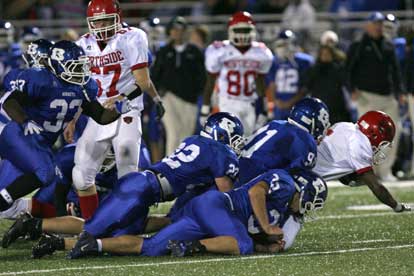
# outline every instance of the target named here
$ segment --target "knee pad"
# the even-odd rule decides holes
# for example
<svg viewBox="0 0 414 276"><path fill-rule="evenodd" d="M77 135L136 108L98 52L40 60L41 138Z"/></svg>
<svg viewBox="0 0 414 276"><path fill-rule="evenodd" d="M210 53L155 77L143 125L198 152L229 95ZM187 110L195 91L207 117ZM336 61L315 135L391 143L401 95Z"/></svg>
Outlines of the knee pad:
<svg viewBox="0 0 414 276"><path fill-rule="evenodd" d="M72 176L73 184L77 190L85 190L94 185L95 185L96 170L92 169L84 168L76 164L72 171Z"/></svg>
<svg viewBox="0 0 414 276"><path fill-rule="evenodd" d="M135 141L125 141L123 144L116 149L116 161L118 172L118 178L120 178L125 175L129 173L138 171L139 144Z"/></svg>

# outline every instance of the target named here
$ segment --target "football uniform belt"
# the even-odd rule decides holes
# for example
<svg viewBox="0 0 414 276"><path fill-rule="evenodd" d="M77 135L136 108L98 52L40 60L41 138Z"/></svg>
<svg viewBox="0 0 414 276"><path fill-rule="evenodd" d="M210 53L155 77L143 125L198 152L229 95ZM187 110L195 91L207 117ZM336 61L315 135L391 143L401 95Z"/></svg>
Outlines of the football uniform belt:
<svg viewBox="0 0 414 276"><path fill-rule="evenodd" d="M173 189L167 178L161 173L151 170L147 170L152 173L156 176L156 177L160 186L160 190L161 192L160 197L160 201L162 202L166 201L170 201L174 199L175 197L174 192L173 194Z"/></svg>

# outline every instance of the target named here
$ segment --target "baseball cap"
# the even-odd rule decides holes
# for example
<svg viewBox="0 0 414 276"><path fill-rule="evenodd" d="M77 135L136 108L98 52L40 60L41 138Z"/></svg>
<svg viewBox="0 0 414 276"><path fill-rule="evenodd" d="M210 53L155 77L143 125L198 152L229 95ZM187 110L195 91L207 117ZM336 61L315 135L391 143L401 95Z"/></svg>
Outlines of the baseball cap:
<svg viewBox="0 0 414 276"><path fill-rule="evenodd" d="M380 12L376 11L376 12L371 13L368 18L368 21L372 22L376 22L383 21L385 20L385 16Z"/></svg>

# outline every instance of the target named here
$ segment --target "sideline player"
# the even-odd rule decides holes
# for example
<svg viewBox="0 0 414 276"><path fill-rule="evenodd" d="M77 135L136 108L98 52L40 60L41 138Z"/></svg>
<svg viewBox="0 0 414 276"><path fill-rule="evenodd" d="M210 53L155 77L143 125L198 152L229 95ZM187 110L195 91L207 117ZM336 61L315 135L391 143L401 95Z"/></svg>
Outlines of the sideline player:
<svg viewBox="0 0 414 276"><path fill-rule="evenodd" d="M228 23L228 40L215 42L206 48L205 59L205 65L208 73L200 116L200 124L204 125L206 118L210 112L210 100L217 80L218 94L218 102L219 110L232 113L239 117L243 124L246 136L250 135L254 130L256 121L255 102L258 96L262 101L265 94L265 76L269 71L273 57L272 53L263 43L255 41L256 35L256 31L255 24L249 12L237 12L230 19Z"/></svg>
<svg viewBox="0 0 414 276"><path fill-rule="evenodd" d="M146 33L138 28L130 27L122 27L121 11L118 1L112 0L91 0L87 9L87 18L89 33L81 37L76 43L84 49L91 65L92 76L99 84L98 100L105 107L112 107L114 102L126 97L131 101L132 110L111 124L104 126L98 124L92 120L89 120L85 130L77 145L75 157L75 166L73 170L73 178L74 184L78 191L83 218L90 218L98 205L98 199L94 183L95 177L106 155L105 153L112 147L114 149L119 178L128 173L137 171L142 130L141 125L140 113L143 108L142 91L147 91L155 102L158 116L162 117L164 109L149 76L148 67L148 43Z"/></svg>
<svg viewBox="0 0 414 276"><path fill-rule="evenodd" d="M314 171L323 177L326 181L338 179L345 185L354 186L366 185L381 202L389 206L396 212L411 211L411 207L406 204L397 202L390 193L381 183L375 174L372 166L379 164L385 160L392 144L395 133L395 125L392 119L386 113L379 111L369 111L361 116L356 124L345 122L341 122L334 125L329 129L327 135L318 147L318 155L316 164Z"/></svg>

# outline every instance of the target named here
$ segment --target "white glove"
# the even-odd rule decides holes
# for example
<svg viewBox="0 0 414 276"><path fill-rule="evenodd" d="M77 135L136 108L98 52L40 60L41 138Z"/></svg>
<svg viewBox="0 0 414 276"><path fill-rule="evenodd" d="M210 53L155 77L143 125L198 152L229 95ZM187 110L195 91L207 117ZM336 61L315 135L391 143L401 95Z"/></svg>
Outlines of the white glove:
<svg viewBox="0 0 414 276"><path fill-rule="evenodd" d="M130 103L128 99L124 98L124 99L115 102L115 107L118 112L118 113L123 114L127 113L127 112L131 111L131 107Z"/></svg>
<svg viewBox="0 0 414 276"><path fill-rule="evenodd" d="M199 121L202 127L203 127L209 115L210 111L210 106L206 105L202 105L200 112L200 114Z"/></svg>
<svg viewBox="0 0 414 276"><path fill-rule="evenodd" d="M44 129L38 125L35 121L31 120L27 120L27 121L23 123L24 133L25 136L30 135L36 134L40 134Z"/></svg>

